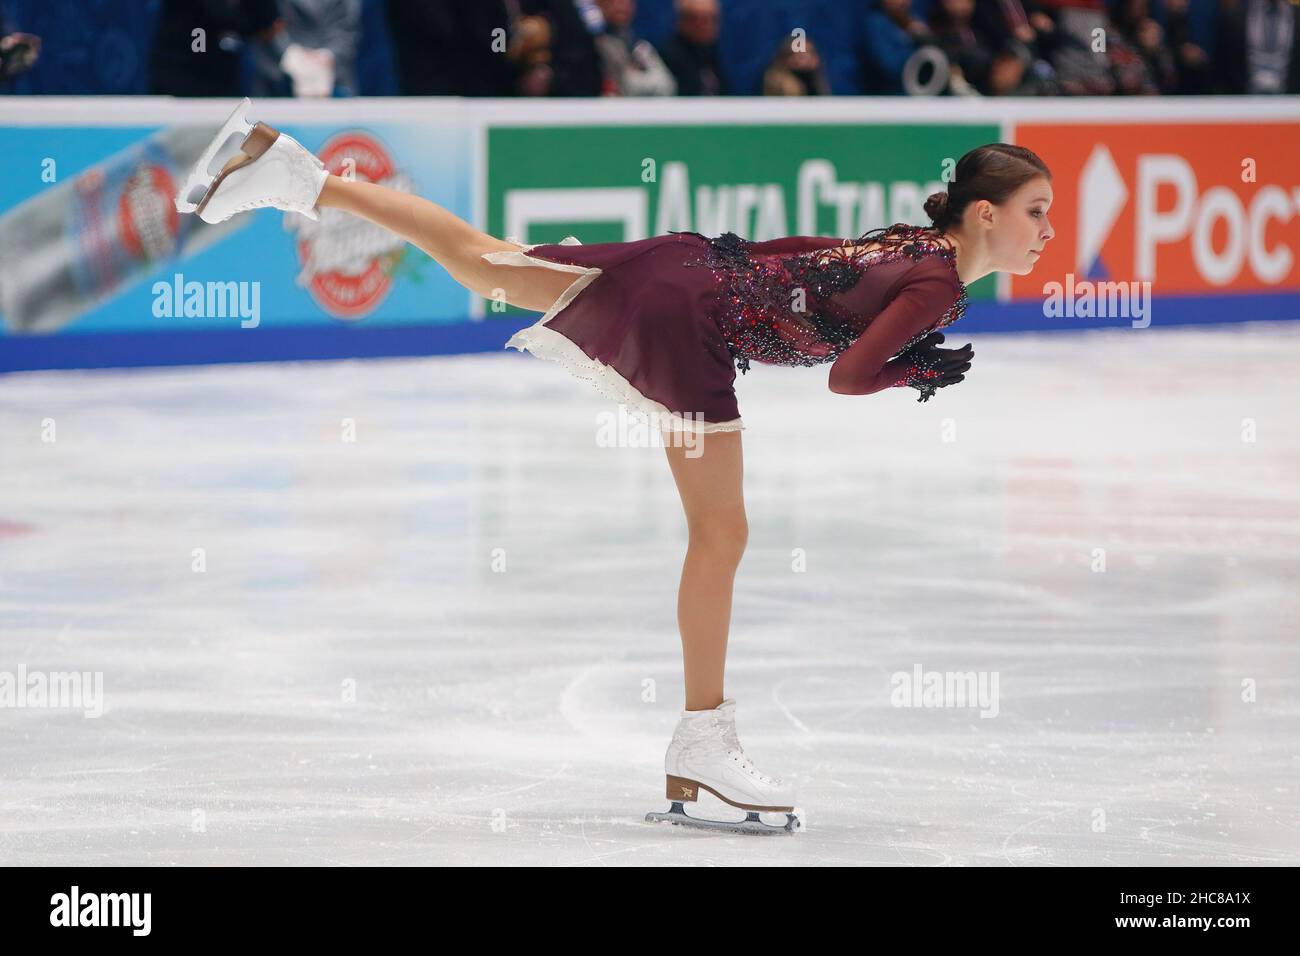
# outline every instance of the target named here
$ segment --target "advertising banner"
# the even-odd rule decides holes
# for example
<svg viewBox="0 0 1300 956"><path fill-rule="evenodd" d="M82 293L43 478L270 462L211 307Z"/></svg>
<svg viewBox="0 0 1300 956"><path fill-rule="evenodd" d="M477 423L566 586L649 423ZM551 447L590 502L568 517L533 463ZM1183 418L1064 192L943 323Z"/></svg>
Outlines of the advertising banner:
<svg viewBox="0 0 1300 956"><path fill-rule="evenodd" d="M787 98L564 102L408 98L257 103L263 117L321 156L332 170L422 195L493 235L526 243L627 241L683 230L759 240L790 235L853 237L892 222L926 223L923 201L946 184L960 155L985 143L1013 142L1034 150L1053 170L1052 238L1030 275L991 275L971 284L963 331L1013 331L1300 318L1300 175L1290 160L1300 153L1300 123L1285 97L1275 102L1182 99L1177 120L1164 103L1108 102L1103 123L1095 104L839 98L793 103ZM326 208L319 222L268 208L212 226L175 211L170 197L233 103L142 97L104 100L0 97L0 370L498 351L510 335L537 315L474 297L422 251L354 216Z"/></svg>
<svg viewBox="0 0 1300 956"><path fill-rule="evenodd" d="M219 126L213 125L162 128L65 126L0 129L0 148L9 174L0 181L0 369L237 360L431 351L430 331L470 327L469 294L429 257L393 234L339 210L321 209L319 221L271 209L242 214L215 226L176 211L173 201L178 186ZM454 125L349 122L345 124L289 124L281 128L318 154L332 172L427 196L463 218L471 218L472 174L466 130Z"/></svg>
<svg viewBox="0 0 1300 956"><path fill-rule="evenodd" d="M1149 290L1154 309L1145 319L1155 324L1265 319L1300 318L1300 172L1294 160L1300 153L1300 120L1244 119L1239 122L1181 122L1070 124L1023 122L1015 126L1016 142L1033 150L1052 168L1055 202L1049 213L1056 234L1030 276L1010 276L1010 302L1045 304L1045 325L1129 324L1129 316L1107 313L1118 292L1134 296Z"/></svg>
<svg viewBox="0 0 1300 956"><path fill-rule="evenodd" d="M640 239L677 230L717 236L729 230L754 241L793 235L852 237L897 221L927 223L923 207L927 195L947 187L942 177L964 151L1000 138L998 125L776 124L640 125L611 126L496 126L487 130L486 215L487 231L529 243L556 242L571 234L585 244ZM996 292L992 277L971 284L970 299L991 299Z"/></svg>

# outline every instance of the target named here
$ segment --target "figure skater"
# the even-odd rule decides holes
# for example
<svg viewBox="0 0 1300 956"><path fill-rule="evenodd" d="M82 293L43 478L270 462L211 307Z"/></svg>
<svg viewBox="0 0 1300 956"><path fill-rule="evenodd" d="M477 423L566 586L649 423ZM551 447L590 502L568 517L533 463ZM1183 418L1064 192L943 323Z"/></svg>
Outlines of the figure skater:
<svg viewBox="0 0 1300 956"><path fill-rule="evenodd" d="M679 586L677 614L684 659L685 704L664 760L671 811L646 818L747 833L789 833L801 827L793 786L757 771L737 739L734 699L725 697L723 680L734 580L749 534L742 490L741 419L733 386L737 370L747 373L750 363L809 366L830 363L828 388L839 395L868 395L894 386L916 389L920 402L965 379L973 347L943 348L943 329L965 313L967 284L996 271L1027 275L1054 233L1046 217L1052 198L1050 170L1030 149L999 143L982 146L963 155L945 192L933 193L925 204L931 227L896 223L851 239L798 236L751 243L730 232L716 239L685 231L628 242L524 245L491 237L431 201L374 184L334 176L297 141L262 123L248 125L246 98L210 145L176 200L177 208L215 224L247 210L268 206L318 219L320 208L339 209L379 224L422 249L471 292L545 314L505 344L557 362L662 430L669 464L685 513L689 541ZM704 790L747 814L741 822L698 819L683 812ZM759 812L786 813L782 826L763 822Z"/></svg>

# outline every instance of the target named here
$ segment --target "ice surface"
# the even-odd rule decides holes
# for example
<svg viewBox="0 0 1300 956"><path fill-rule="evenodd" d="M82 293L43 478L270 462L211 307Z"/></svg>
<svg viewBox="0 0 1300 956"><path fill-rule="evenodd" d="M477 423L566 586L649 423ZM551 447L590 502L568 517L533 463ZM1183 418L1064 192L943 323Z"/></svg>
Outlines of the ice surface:
<svg viewBox="0 0 1300 956"><path fill-rule="evenodd" d="M103 673L103 716L68 708L0 708L0 862L8 864L1150 864L1295 864L1300 862L1300 613L1300 327L1256 325L979 337L969 379L920 405L910 389L852 398L825 390L826 370L756 367L739 379L751 543L738 576L726 692L737 699L740 737L761 771L797 779L808 830L789 839L721 836L643 823L646 810L664 810L662 757L683 698L674 602L686 531L662 448L598 447L597 418L614 407L559 368L527 355L12 375L0 379L0 671ZM924 670L998 675L998 713L891 705L891 674Z"/></svg>

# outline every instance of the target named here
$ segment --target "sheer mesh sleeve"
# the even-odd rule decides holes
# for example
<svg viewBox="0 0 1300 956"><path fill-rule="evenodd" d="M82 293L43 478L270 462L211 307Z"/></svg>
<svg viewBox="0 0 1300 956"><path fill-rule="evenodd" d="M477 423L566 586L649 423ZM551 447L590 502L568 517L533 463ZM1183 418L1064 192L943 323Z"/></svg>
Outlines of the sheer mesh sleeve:
<svg viewBox="0 0 1300 956"><path fill-rule="evenodd" d="M831 390L838 393L860 395L871 394L893 386L904 385L916 369L912 363L902 358L893 359L908 343L928 332L959 298L961 290L951 267L937 258L928 260L913 269L890 302L872 320L861 336L838 357L832 366L828 381Z"/></svg>

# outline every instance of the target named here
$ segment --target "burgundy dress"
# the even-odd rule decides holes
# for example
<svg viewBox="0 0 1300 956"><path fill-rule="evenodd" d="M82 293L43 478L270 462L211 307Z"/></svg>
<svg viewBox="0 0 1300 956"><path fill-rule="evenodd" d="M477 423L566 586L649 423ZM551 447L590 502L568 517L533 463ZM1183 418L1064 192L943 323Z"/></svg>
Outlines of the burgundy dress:
<svg viewBox="0 0 1300 956"><path fill-rule="evenodd" d="M956 273L955 254L929 229L897 222L852 241L826 237L792 237L752 243L729 232L715 239L688 231L629 242L583 245L572 236L557 244L540 244L482 256L492 263L543 267L575 274L573 283L537 323L516 333L505 345L561 363L578 378L592 382L601 393L662 427L708 432L743 429L734 388L736 370L748 372L750 361L778 365L813 365L838 361L836 376L861 395L904 384L920 389L922 401L935 394L926 369L901 352L931 331L954 323L966 311L966 288ZM864 253L851 247L874 242L881 247Z"/></svg>

